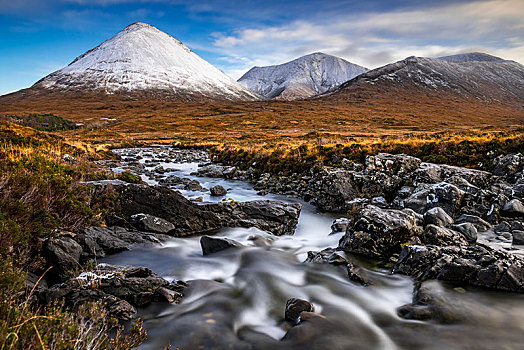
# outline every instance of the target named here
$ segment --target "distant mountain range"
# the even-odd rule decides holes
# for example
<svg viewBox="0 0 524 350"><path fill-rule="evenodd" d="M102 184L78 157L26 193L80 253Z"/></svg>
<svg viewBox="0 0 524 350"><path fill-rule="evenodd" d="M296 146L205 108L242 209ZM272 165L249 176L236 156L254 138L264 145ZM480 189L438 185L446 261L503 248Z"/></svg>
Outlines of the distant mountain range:
<svg viewBox="0 0 524 350"><path fill-rule="evenodd" d="M298 58L292 61L278 65L262 67L255 67L251 69L237 81L265 99L275 99L292 100L305 98L323 93L369 70L368 69L352 63L337 57L318 52Z"/></svg>
<svg viewBox="0 0 524 350"><path fill-rule="evenodd" d="M470 53L434 58L412 57L371 70L340 58L322 53L313 53L283 64L265 67L254 67L236 82L221 71L194 53L177 39L145 23L135 23L128 26L111 38L75 59L71 64L43 78L29 88L0 97L0 103L7 104L22 100L32 101L53 96L81 98L83 96L127 100L204 101L254 101L262 99L294 100L312 98L332 103L351 100L358 103L368 98L385 98L398 101L428 96L435 98L449 97L477 102L504 104L520 110L524 109L524 66L518 63L482 53Z"/></svg>
<svg viewBox="0 0 524 350"><path fill-rule="evenodd" d="M360 94L365 91L372 92L377 95L400 96L409 96L409 94L421 93L433 95L443 94L452 95L470 100L474 99L482 102L508 104L518 108L524 107L524 66L516 62L481 53L464 54L435 58L409 57L405 59L364 73L319 96L318 98L334 100L343 99L346 94L353 93Z"/></svg>

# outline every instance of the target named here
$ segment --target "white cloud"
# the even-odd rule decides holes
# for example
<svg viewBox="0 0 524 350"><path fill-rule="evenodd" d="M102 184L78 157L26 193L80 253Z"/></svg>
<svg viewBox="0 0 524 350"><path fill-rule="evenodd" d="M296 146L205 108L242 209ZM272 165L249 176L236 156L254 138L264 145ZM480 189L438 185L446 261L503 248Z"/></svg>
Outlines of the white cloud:
<svg viewBox="0 0 524 350"><path fill-rule="evenodd" d="M326 14L325 20L300 20L280 26L245 28L235 31L229 35L222 33L213 33L214 51L228 58L227 65L218 64L222 69L236 78L254 65L278 64L315 51L319 51L340 56L358 64L373 68L413 55L418 56L434 57L471 51L481 51L522 62L524 55L524 0L501 0L499 1L473 1L422 9L406 10L378 13L340 14Z"/></svg>

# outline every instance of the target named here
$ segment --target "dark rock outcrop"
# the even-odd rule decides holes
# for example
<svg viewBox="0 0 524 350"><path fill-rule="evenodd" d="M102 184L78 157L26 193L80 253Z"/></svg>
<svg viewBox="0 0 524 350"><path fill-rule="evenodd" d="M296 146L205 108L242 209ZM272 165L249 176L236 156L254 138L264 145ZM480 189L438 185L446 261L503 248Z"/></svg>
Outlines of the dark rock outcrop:
<svg viewBox="0 0 524 350"><path fill-rule="evenodd" d="M64 299L67 306L77 309L81 305L91 301L101 301L105 304L110 316L114 316L123 321L134 318L136 314L136 307L141 307L153 302L161 302L178 303L182 297L181 292L185 286L183 282L172 284L145 268L141 267L120 267L102 264L97 266L96 270L92 272L85 272L74 278L69 279L61 284L57 284L39 293L38 298L45 303L55 300Z"/></svg>
<svg viewBox="0 0 524 350"><path fill-rule="evenodd" d="M422 227L418 225L419 220L414 212L409 210L382 209L374 206L369 205L359 213L359 218L355 223L346 233L339 243L339 247L343 250L354 253L376 258L388 258L395 254L400 252L403 244L420 242L417 236L422 232Z"/></svg>
<svg viewBox="0 0 524 350"><path fill-rule="evenodd" d="M292 298L287 300L286 304L285 313L285 318L286 320L295 324L300 323L300 317L302 312L313 312L314 308L313 304L305 300Z"/></svg>
<svg viewBox="0 0 524 350"><path fill-rule="evenodd" d="M477 243L475 246L449 247L427 246L407 245L403 249L393 271L411 276L419 281L434 279L463 283L477 286L524 293L524 260L512 254L500 251Z"/></svg>
<svg viewBox="0 0 524 350"><path fill-rule="evenodd" d="M228 249L233 248L239 248L244 246L240 243L231 239L214 237L206 236L201 236L200 242L202 249L203 255L207 255L211 254Z"/></svg>
<svg viewBox="0 0 524 350"><path fill-rule="evenodd" d="M221 185L217 185L210 188L210 194L213 196L223 196L227 194L227 190L222 186Z"/></svg>

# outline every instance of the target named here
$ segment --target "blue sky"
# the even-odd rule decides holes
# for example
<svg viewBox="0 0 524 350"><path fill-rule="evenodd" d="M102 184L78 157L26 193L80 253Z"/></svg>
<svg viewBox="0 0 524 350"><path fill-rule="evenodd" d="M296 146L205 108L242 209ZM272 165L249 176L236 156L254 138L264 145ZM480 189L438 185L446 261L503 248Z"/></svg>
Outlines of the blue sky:
<svg viewBox="0 0 524 350"><path fill-rule="evenodd" d="M342 57L352 62L371 68L377 67L413 55L431 57L473 51L481 51L524 63L524 0L462 1L443 0L437 1L396 0L366 1L331 0L315 1L192 0L0 0L0 95L30 86L40 78L68 64L77 56L101 43L129 24L137 21L149 23L179 39L201 56L236 79L251 67L282 63L308 53L320 51Z"/></svg>

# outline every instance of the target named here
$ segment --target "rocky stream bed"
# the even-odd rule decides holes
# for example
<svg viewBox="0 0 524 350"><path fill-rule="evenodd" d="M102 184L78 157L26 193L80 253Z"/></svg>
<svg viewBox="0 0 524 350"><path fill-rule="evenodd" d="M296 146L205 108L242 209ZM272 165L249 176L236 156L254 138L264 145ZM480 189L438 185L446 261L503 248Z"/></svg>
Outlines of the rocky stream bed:
<svg viewBox="0 0 524 350"><path fill-rule="evenodd" d="M119 181L89 182L95 196L112 187L118 194L117 211L106 218L107 227L91 227L80 232L62 232L44 243L45 260L54 267L38 287L37 296L43 303L62 298L73 308L89 301L104 300L110 313L124 323L140 315L149 334L141 349L159 349L169 344L180 349L294 349L298 348L331 349L520 349L524 340L524 156L520 154L499 157L492 172L425 163L410 156L383 154L368 156L365 165L344 161L341 168L324 167L309 174L279 177L212 163L205 151L190 151L161 146L116 150L122 159L101 164L117 172L128 170L142 177L144 184L130 184ZM71 279L66 274L86 260L96 261L96 268Z"/></svg>

